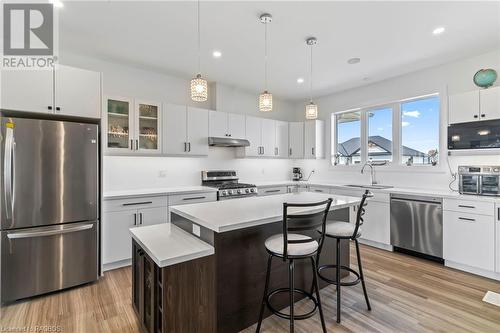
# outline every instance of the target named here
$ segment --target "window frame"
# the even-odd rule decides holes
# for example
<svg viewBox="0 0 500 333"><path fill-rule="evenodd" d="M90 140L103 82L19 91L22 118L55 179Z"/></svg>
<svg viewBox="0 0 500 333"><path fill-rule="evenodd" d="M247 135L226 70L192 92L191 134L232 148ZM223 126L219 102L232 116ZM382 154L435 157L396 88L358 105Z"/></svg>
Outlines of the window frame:
<svg viewBox="0 0 500 333"><path fill-rule="evenodd" d="M443 151L442 142L443 134L442 125L442 99L440 93L436 92L428 94L398 100L391 102L372 105L365 107L354 108L331 113L331 156L330 165L336 168L346 168L351 169L357 166L360 168L368 161L368 144L369 124L368 111L389 108L392 108L392 161L383 165L392 169L396 167L403 168L413 167L422 168L433 168L433 170L439 169L442 164ZM428 164L412 164L410 167L403 163L402 152L402 104L429 98L438 96L438 129L439 127L438 141L439 157L436 165ZM338 115L349 112L361 112L361 118L360 130L361 152L360 154L361 160L360 164L353 164L349 165L341 164L335 164L335 157L337 153L338 145L338 137L337 133L338 127Z"/></svg>

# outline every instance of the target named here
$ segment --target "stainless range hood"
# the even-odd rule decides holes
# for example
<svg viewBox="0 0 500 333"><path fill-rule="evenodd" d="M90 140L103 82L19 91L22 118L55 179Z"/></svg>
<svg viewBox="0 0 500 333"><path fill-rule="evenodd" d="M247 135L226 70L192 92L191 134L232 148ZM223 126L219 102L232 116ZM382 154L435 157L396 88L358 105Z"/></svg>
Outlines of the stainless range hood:
<svg viewBox="0 0 500 333"><path fill-rule="evenodd" d="M244 139L238 139L227 137L210 137L209 136L208 141L209 146L224 147L245 147L250 146L250 142L248 140Z"/></svg>

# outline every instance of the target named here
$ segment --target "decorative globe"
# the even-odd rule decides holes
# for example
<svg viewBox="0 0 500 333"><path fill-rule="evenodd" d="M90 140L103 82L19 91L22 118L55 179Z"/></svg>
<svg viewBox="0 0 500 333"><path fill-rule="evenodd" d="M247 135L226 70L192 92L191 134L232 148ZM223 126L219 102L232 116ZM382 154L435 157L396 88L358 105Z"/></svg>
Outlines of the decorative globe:
<svg viewBox="0 0 500 333"><path fill-rule="evenodd" d="M474 75L473 79L475 84L479 87L483 88L487 88L491 86L496 81L497 77L497 72L493 69L482 69L478 71Z"/></svg>

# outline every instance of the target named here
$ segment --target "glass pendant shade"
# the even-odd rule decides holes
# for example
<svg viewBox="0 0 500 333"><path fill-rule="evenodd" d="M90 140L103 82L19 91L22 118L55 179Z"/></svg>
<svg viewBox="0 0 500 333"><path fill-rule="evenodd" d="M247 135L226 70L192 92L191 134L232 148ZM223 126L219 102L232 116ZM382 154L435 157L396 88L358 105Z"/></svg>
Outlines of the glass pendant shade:
<svg viewBox="0 0 500 333"><path fill-rule="evenodd" d="M202 102L207 101L208 97L208 88L207 81L201 77L201 74L198 74L196 77L191 80L190 88L191 92L191 99L196 102Z"/></svg>
<svg viewBox="0 0 500 333"><path fill-rule="evenodd" d="M305 110L305 115L306 119L312 120L317 119L318 115L318 108L316 104L315 104L311 101L310 103L306 105Z"/></svg>
<svg viewBox="0 0 500 333"><path fill-rule="evenodd" d="M272 111L273 105L272 94L267 91L264 91L263 93L259 95L259 111L262 112L268 112Z"/></svg>

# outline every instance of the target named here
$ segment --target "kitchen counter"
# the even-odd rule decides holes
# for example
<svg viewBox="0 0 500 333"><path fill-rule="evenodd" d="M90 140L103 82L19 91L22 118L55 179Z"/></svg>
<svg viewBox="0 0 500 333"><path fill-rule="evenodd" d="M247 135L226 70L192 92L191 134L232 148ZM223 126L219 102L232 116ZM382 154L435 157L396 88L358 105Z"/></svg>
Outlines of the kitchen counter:
<svg viewBox="0 0 500 333"><path fill-rule="evenodd" d="M218 190L215 188L203 186L183 186L181 187L153 188L143 189L122 190L110 191L105 191L103 194L103 199L106 200L128 198L134 197L149 196L160 196L165 195L184 194L188 194L210 192L215 192Z"/></svg>
<svg viewBox="0 0 500 333"><path fill-rule="evenodd" d="M296 202L300 203L315 202L325 200L331 197L334 200L331 206L331 210L336 210L350 207L360 203L360 198L327 194L306 192L260 197L254 197L205 203L191 204L171 207L171 212L176 214L206 228L218 233L250 227L282 220L284 202Z"/></svg>
<svg viewBox="0 0 500 333"><path fill-rule="evenodd" d="M182 230L174 225L167 223L164 223L155 225L130 228L130 233L132 237L156 264L160 268L173 265L214 254L214 247Z"/></svg>

